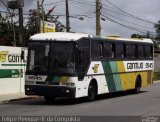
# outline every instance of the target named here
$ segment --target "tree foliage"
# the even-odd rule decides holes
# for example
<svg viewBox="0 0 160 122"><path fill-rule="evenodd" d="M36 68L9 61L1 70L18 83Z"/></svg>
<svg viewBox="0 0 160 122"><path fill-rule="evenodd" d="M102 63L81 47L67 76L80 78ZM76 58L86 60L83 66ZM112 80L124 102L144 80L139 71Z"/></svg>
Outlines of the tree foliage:
<svg viewBox="0 0 160 122"><path fill-rule="evenodd" d="M14 45L14 41L13 43L14 39L13 41L14 35L13 27L14 25L15 35L17 39L18 31L18 27L15 23L11 23L10 18L11 17L3 16L2 16L0 12L0 45L3 45L10 46Z"/></svg>
<svg viewBox="0 0 160 122"><path fill-rule="evenodd" d="M38 27L37 22L37 18L35 16L31 16L31 18L30 16L25 26L23 27L25 28L24 31L24 36L25 44L27 47L27 43L30 37L31 36L35 34L36 34L38 29L37 30Z"/></svg>
<svg viewBox="0 0 160 122"><path fill-rule="evenodd" d="M159 50L160 42L160 22L159 20L157 24L155 24L156 33L155 42L155 49L158 50Z"/></svg>
<svg viewBox="0 0 160 122"><path fill-rule="evenodd" d="M131 35L131 38L153 38L151 37L149 32L148 32L144 35L136 34L136 33Z"/></svg>
<svg viewBox="0 0 160 122"><path fill-rule="evenodd" d="M156 34L157 32L156 39L158 39L160 42L160 22L159 20L157 24L155 24Z"/></svg>
<svg viewBox="0 0 160 122"><path fill-rule="evenodd" d="M158 23L154 25L156 32L156 36L154 38L154 47L157 51L159 49L160 45L160 21L158 21ZM146 35L134 34L131 35L132 38L152 38L149 33L149 31Z"/></svg>
<svg viewBox="0 0 160 122"><path fill-rule="evenodd" d="M18 37L19 33L19 25L17 20L17 22L11 23L11 18L6 16L2 16L0 12L0 45L13 46L14 44L13 37L14 39L13 31L13 27L14 25L15 37L16 45L19 45L19 35ZM26 20L25 21L23 30L24 32L24 36L25 46L27 46L27 43L30 37L31 36L37 33L38 33L38 27L37 23L38 23L37 15L35 14L36 15L32 15ZM58 18L57 16L56 18L53 16L46 16L45 14L45 20L47 21L54 22L56 26L56 31L59 32L64 31L64 27L61 22L57 20Z"/></svg>

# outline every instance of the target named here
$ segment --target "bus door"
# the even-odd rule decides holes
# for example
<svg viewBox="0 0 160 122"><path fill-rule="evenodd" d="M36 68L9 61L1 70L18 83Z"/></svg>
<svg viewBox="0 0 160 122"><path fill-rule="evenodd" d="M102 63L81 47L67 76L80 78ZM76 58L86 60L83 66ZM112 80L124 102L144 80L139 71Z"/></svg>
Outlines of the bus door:
<svg viewBox="0 0 160 122"><path fill-rule="evenodd" d="M89 39L82 39L78 41L78 59L77 57L78 61L77 60L78 66L77 64L78 68L78 78L79 80L83 80L85 75L86 75L87 72L89 67L90 59L90 50L89 45L90 47L90 43Z"/></svg>

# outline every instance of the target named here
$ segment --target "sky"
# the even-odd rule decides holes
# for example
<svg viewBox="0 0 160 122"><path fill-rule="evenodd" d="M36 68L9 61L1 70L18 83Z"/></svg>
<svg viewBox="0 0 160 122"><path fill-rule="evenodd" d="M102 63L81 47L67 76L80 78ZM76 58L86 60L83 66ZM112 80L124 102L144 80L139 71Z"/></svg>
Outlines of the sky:
<svg viewBox="0 0 160 122"><path fill-rule="evenodd" d="M124 37L130 37L132 33L137 33L143 35L147 33L149 30L150 34L155 35L155 33L154 24L158 22L160 19L160 0L101 0L101 18L104 20L101 20L101 35L106 36L112 35L116 35ZM95 12L95 0L69 0L69 11L71 18L70 16L71 30L73 32L80 32L87 33L95 35L96 31ZM56 6L52 14L55 15L63 15L59 17L59 21L65 25L66 23L65 16L65 0L44 0L44 4L43 2L45 12L46 12L53 7ZM37 7L37 0L24 0L24 6L23 10L24 14L28 14L29 13L29 9L36 9ZM0 10L5 11L7 11L3 4L0 1ZM79 17L83 17L84 19L83 21L78 19ZM29 16L25 15L24 17L26 18ZM6 2L8 0L2 0ZM41 0L39 0L40 2L41 4Z"/></svg>

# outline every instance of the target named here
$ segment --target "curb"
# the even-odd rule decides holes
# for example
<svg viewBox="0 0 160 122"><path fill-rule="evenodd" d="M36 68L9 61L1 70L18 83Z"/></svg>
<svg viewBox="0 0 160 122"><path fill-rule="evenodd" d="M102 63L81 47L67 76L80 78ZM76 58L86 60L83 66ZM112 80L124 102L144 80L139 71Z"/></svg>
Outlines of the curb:
<svg viewBox="0 0 160 122"><path fill-rule="evenodd" d="M34 96L30 97L27 97L15 98L8 100L0 101L0 104L2 104L14 101L21 100L29 99L38 98L36 96L32 97Z"/></svg>

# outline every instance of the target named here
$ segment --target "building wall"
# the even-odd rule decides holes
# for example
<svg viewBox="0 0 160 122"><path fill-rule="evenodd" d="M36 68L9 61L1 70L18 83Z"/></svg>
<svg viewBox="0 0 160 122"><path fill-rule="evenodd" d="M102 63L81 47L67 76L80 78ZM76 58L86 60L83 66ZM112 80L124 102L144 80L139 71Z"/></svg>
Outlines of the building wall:
<svg viewBox="0 0 160 122"><path fill-rule="evenodd" d="M22 48L20 47L14 47L4 46L0 46L0 95L5 94L13 93L17 93L24 92L24 85L25 75L27 51L25 48L25 59L23 60L21 60L21 54Z"/></svg>

